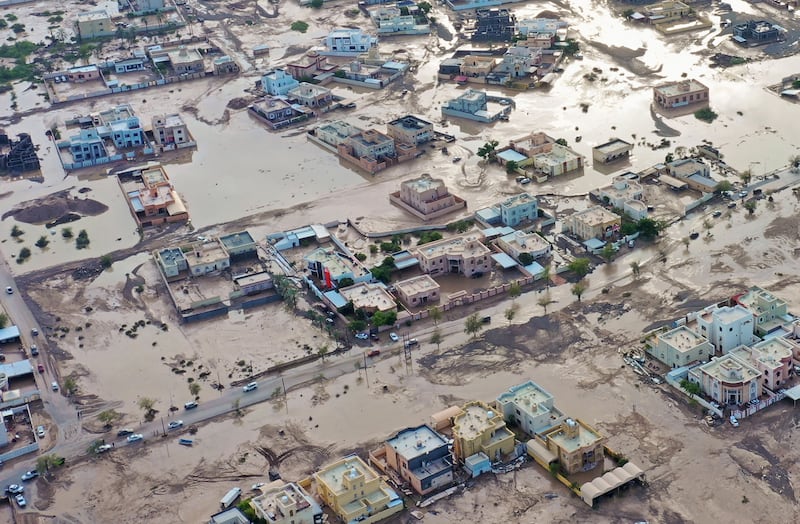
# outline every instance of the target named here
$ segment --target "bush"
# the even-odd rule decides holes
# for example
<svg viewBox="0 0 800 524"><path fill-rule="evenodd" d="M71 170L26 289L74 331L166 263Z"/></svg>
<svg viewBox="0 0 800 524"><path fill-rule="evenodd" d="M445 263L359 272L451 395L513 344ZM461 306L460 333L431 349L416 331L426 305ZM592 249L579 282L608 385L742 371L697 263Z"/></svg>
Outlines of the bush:
<svg viewBox="0 0 800 524"><path fill-rule="evenodd" d="M35 244L37 247L42 248L46 247L49 243L48 239L45 235L41 235Z"/></svg>
<svg viewBox="0 0 800 524"><path fill-rule="evenodd" d="M442 234L437 231L424 231L420 236L418 243L418 245L422 245L427 243L436 241L442 239Z"/></svg>
<svg viewBox="0 0 800 524"><path fill-rule="evenodd" d="M16 260L18 264L20 264L27 260L31 256L31 252L29 248L25 247L20 250L20 252Z"/></svg>
<svg viewBox="0 0 800 524"><path fill-rule="evenodd" d="M73 237L73 233L71 227L67 227L62 229L61 233L63 238L68 239Z"/></svg>
<svg viewBox="0 0 800 524"><path fill-rule="evenodd" d="M20 229L17 225L12 226L11 234L10 232L11 237L16 238L24 234L24 231Z"/></svg>
<svg viewBox="0 0 800 524"><path fill-rule="evenodd" d="M355 258L362 262L363 262L367 259L367 255L366 255L362 253L356 253L355 256Z"/></svg>
<svg viewBox="0 0 800 524"><path fill-rule="evenodd" d="M705 108L697 111L694 114L695 117L700 120L708 123L712 123L719 115L710 108Z"/></svg>
<svg viewBox="0 0 800 524"><path fill-rule="evenodd" d="M105 268L109 268L111 267L113 262L110 256L109 255L105 255L100 258L101 267Z"/></svg>
<svg viewBox="0 0 800 524"><path fill-rule="evenodd" d="M76 245L77 249L83 249L89 247L90 241L86 230L81 230L78 235L76 241Z"/></svg>
<svg viewBox="0 0 800 524"><path fill-rule="evenodd" d="M290 25L291 30L299 32L304 33L308 30L309 24L305 22L301 21L295 21Z"/></svg>

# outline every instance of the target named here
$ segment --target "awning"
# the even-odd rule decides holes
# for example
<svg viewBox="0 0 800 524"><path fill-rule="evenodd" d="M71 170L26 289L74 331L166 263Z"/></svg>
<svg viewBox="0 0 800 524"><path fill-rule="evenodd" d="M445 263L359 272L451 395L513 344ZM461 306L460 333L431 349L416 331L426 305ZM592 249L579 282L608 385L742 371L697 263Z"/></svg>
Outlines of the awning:
<svg viewBox="0 0 800 524"><path fill-rule="evenodd" d="M515 260L505 253L495 253L490 256L501 266L505 269L509 269L514 267L518 265Z"/></svg>

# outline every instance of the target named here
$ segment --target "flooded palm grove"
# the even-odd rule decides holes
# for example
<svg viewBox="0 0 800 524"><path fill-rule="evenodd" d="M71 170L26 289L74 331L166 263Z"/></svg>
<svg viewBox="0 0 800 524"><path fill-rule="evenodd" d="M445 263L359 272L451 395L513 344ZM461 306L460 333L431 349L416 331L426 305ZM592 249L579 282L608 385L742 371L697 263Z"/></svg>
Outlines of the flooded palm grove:
<svg viewBox="0 0 800 524"><path fill-rule="evenodd" d="M455 492L429 504L390 472L388 493L403 500L406 509L385 522L551 523L556 522L796 522L799 461L797 409L782 391L796 383L792 351L779 389L758 376L766 408L733 424L728 418L745 400L723 407L693 394L692 370L673 381L668 371L690 362L662 363L644 352L656 329L700 324L719 307L746 308L745 292L756 285L784 301L787 311L777 317L788 345L799 349L800 276L800 190L799 22L792 2L693 2L528 1L493 6L513 12L519 26L536 18L562 22L527 90L512 82L481 83L470 73L443 74L442 64L457 56L494 56L497 64L509 42L471 42L475 10L460 10L468 1L375 4L350 0L324 2L163 0L0 3L0 130L0 153L13 157L12 139L30 134L41 169L26 172L0 171L0 239L3 321L20 331L0 330L2 408L12 410L30 396L29 413L3 411L9 450L0 441L1 487L20 483L20 474L38 467L41 474L0 504L0 521L21 523L208 522L229 489L244 489L240 502L267 493L276 473L320 496L309 476L353 453L364 459L401 429L436 423L433 413L478 400L501 412L494 400L511 387L531 380L554 397L565 428L605 437L598 469L593 455L583 454L583 471L569 471L563 451L546 448L561 435L531 437L508 419L523 459L468 479L458 427L442 429L456 454ZM537 198L539 210L554 219L540 230L547 246L547 275L519 266L485 275L437 277L442 293L439 318L418 304L392 328L371 338L355 317L325 311L332 296L308 290L306 256L317 245L298 228L311 224L318 241L333 234L376 270L386 255L406 256L421 227L474 219L473 213L525 192ZM209 239L247 230L261 259L237 276L230 256L233 278L288 274L298 290L296 307L277 301L187 323L181 300L197 310L227 299L230 289L204 288L198 272L178 284L161 274L155 253L172 246L190 266L209 256ZM369 9L430 22L430 34L380 35L376 52L326 57L336 67L317 77L339 106L326 112L287 101L286 91L264 103L262 75L317 60L331 31L350 28L377 35ZM451 141L420 145L409 159L370 174L339 154L344 146L309 139L309 132L334 120L385 132L387 123L405 115L420 117ZM661 231L620 242L617 251L587 253L581 241L560 234L570 214L598 205L597 191L627 174ZM487 143L508 151L509 142L540 131L584 158L582 168L557 177L484 159ZM426 174L439 179L467 206L448 216L425 221L388 200L404 182ZM196 146L114 149L139 123L103 116L127 103L147 135L160 144L156 122L164 115L180 115ZM443 114L443 109L469 89L485 90L505 115L487 123ZM654 100L654 86L693 80L708 88L708 104L663 111ZM705 145L707 177L730 186L714 194L688 188L665 163L698 156ZM589 507L582 484L630 460L647 481L617 486ZM628 160L607 164L598 161L595 148L616 138L634 146ZM376 64L403 72L387 85L343 80ZM300 115L297 124L276 128L248 108L258 104ZM103 149L117 160L80 168L95 133L109 133ZM744 40L738 27L762 19L777 36L759 46ZM159 214L177 219L149 226L143 220L145 204L170 199ZM328 522L341 522L346 511L323 497ZM284 260L266 238L284 230L276 245L295 239ZM390 286L420 273L397 262ZM7 454L27 439L39 445L34 454ZM586 277L569 264L577 258L592 261ZM44 467L41 456L65 457L64 466ZM461 224L434 228L449 239ZM464 223L469 237L490 226ZM138 175L147 188L131 197ZM511 257L494 248L498 264Z"/></svg>

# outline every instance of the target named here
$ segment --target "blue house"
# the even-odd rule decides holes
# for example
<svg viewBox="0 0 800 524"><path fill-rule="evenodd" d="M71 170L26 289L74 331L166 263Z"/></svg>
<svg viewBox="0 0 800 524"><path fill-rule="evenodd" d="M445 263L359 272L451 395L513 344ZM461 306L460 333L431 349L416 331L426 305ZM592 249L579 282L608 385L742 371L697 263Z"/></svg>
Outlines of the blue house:
<svg viewBox="0 0 800 524"><path fill-rule="evenodd" d="M538 202L536 198L527 193L521 193L507 199L499 204L501 218L501 222L507 226L514 227L524 220L535 220L538 216Z"/></svg>
<svg viewBox="0 0 800 524"><path fill-rule="evenodd" d="M262 76L262 89L268 94L275 96L281 96L286 95L290 90L299 86L299 81L295 79L283 69L277 69L272 71L271 71Z"/></svg>
<svg viewBox="0 0 800 524"><path fill-rule="evenodd" d="M99 136L97 129L81 129L79 135L74 135L69 138L69 149L74 161L77 162L94 161L109 156L103 142L103 138Z"/></svg>
<svg viewBox="0 0 800 524"><path fill-rule="evenodd" d="M453 480L453 464L447 439L427 425L404 429L385 442L383 450L384 456L371 456L371 461L379 467L386 465L398 473L404 480L408 482L417 493L423 495L451 484Z"/></svg>

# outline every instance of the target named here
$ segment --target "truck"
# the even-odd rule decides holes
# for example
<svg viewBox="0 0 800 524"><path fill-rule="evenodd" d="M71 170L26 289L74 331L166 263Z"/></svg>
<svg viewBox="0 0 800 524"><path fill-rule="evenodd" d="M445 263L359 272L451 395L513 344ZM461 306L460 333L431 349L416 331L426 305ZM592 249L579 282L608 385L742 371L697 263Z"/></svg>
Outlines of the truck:
<svg viewBox="0 0 800 524"><path fill-rule="evenodd" d="M235 487L228 491L225 496L221 499L220 504L223 510L228 508L241 496L242 492L241 488Z"/></svg>

